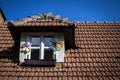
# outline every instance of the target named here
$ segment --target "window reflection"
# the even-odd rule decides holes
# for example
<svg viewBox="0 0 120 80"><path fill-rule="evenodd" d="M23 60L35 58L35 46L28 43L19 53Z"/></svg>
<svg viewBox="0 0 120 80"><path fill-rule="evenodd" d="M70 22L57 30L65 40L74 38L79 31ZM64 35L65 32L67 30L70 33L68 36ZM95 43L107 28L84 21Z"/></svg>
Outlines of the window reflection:
<svg viewBox="0 0 120 80"><path fill-rule="evenodd" d="M54 38L52 37L44 37L44 41L45 47L50 47L51 43L50 41Z"/></svg>
<svg viewBox="0 0 120 80"><path fill-rule="evenodd" d="M40 45L40 37L32 37L31 42L32 42L32 46L35 46Z"/></svg>

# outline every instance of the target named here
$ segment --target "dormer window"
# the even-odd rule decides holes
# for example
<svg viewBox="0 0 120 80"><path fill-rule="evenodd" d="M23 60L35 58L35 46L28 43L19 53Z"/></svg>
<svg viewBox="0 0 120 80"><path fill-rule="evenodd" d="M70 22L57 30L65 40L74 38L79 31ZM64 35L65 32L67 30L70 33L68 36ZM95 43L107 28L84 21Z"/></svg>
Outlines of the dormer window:
<svg viewBox="0 0 120 80"><path fill-rule="evenodd" d="M64 53L65 49L64 42L64 37L63 33L46 33L44 32L40 33L27 32L25 33L21 33L20 48L20 56L19 61L20 59L20 64L31 65L46 66L54 66L56 62L64 62Z"/></svg>
<svg viewBox="0 0 120 80"><path fill-rule="evenodd" d="M30 65L47 66L51 65L55 65L55 63L60 63L61 66L64 61L64 55L65 50L67 50L71 48L76 48L75 43L75 28L77 25L77 23L73 21L70 21L66 18L62 18L59 16L54 15L50 13L46 13L44 14L38 14L34 16L28 16L30 17L20 19L16 21L12 21L9 23L11 31L12 32L17 31L15 32L20 33L20 47L19 58L20 64ZM15 41L15 46L19 45L19 41L16 39L16 35L13 35L13 37ZM17 36L19 36L18 34Z"/></svg>

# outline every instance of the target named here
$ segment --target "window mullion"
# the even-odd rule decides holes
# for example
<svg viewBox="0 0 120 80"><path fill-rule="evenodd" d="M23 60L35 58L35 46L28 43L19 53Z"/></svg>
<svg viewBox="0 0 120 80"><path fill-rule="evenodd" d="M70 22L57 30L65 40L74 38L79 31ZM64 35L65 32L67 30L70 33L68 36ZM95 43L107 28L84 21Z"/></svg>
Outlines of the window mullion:
<svg viewBox="0 0 120 80"><path fill-rule="evenodd" d="M44 59L44 41L43 43L44 39L43 41L43 36L41 36L41 59Z"/></svg>

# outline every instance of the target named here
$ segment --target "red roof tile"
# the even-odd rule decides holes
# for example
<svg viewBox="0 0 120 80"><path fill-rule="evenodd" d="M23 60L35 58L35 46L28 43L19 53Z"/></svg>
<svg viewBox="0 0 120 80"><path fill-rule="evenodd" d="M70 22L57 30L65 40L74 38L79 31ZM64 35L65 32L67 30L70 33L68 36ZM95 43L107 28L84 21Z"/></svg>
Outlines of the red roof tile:
<svg viewBox="0 0 120 80"><path fill-rule="evenodd" d="M78 49L70 49L65 51L65 62L63 63L63 67L59 69L58 68L50 67L23 67L18 65L18 53L19 51L12 47L15 45L10 31L8 27L7 26L7 22L1 25L0 26L0 80L22 80L20 79L29 80L43 80L41 79L50 80L97 80L116 80L120 79L120 54L120 44L119 46L120 40L120 22L88 22L78 23L78 25L75 29L75 42ZM47 19L46 22L40 20L40 23L35 21L32 22L28 20L29 19L31 18L26 18L26 19L19 23L23 23L22 22L27 20L24 24L18 24L19 22L12 22L16 26L22 26L20 25L29 26L54 26L58 25L60 26L64 25L58 20L59 21L51 21L51 19ZM32 17L34 17L33 20L36 20L35 16ZM40 19L40 18L36 18L38 19ZM67 24L68 25L69 21Z"/></svg>

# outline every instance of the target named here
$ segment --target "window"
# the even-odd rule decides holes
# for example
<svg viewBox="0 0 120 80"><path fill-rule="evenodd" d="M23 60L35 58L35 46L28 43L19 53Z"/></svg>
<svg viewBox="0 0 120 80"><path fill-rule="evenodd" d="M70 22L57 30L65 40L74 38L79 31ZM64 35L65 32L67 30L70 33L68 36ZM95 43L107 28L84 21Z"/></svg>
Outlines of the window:
<svg viewBox="0 0 120 80"><path fill-rule="evenodd" d="M40 45L40 41L41 43L40 38L41 37L33 37L31 38L32 46L36 46Z"/></svg>
<svg viewBox="0 0 120 80"><path fill-rule="evenodd" d="M63 33L21 33L20 52L20 58L19 56L20 63L26 63L26 61L29 62L27 61L32 61L28 63L30 64L34 64L39 65L42 64L40 65L44 64L44 66L46 62L46 64L50 63L48 64L53 63L49 61L64 62L64 38Z"/></svg>
<svg viewBox="0 0 120 80"><path fill-rule="evenodd" d="M31 48L30 46L31 52L31 56L30 54L31 58L29 58L33 60L37 60L41 59L41 51L39 50L41 50L40 46L41 48L41 43L40 45L41 40L39 36L37 37L33 37L29 38L31 39Z"/></svg>

